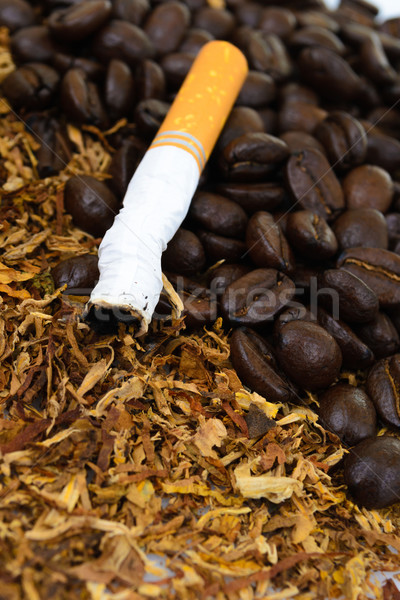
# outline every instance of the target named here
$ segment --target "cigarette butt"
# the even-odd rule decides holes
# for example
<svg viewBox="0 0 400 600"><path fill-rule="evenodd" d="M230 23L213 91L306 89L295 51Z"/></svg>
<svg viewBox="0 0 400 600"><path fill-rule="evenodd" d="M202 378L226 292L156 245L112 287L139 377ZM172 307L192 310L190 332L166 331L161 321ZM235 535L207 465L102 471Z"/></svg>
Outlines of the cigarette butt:
<svg viewBox="0 0 400 600"><path fill-rule="evenodd" d="M122 209L105 235L99 249L99 264L100 278L92 293L84 314L90 321L104 331L118 321L136 321L136 336L146 332L162 289L161 255L186 216L201 173L230 112L247 74L247 62L241 52L229 42L213 41L204 46L195 60L162 125L132 178L125 196Z"/></svg>
<svg viewBox="0 0 400 600"><path fill-rule="evenodd" d="M195 60L150 148L171 145L184 149L194 157L201 173L205 165L241 88L248 71L246 59L240 51L230 43L222 41L212 41L205 45Z"/></svg>

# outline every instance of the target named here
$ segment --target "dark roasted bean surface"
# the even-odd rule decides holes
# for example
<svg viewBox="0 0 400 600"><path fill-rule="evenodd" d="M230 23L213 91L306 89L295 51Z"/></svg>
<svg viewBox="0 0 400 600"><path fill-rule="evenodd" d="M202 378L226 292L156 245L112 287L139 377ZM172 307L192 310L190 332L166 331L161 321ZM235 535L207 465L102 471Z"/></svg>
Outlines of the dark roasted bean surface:
<svg viewBox="0 0 400 600"><path fill-rule="evenodd" d="M183 302L185 323L189 330L213 325L219 316L230 337L231 360L244 385L272 401L300 403L307 393L318 396L320 422L340 437L344 445L357 446L372 466L382 468L384 486L377 492L353 453L346 459L345 476L353 497L362 504L379 507L394 502L388 487L399 483L382 458L389 447L398 454L397 439L373 437L381 425L397 430L400 426L400 368L400 111L399 107L400 19L378 23L375 8L364 0L343 0L335 11L326 9L322 0L276 3L242 0L227 0L223 8L214 8L205 0L0 0L0 25L10 30L10 45L15 67L1 82L2 93L31 130L34 170L41 179L62 171L65 185L57 210L62 212L62 199L67 220L88 235L87 255L70 256L51 271L56 285L90 290L98 275L94 246L112 224L133 174L164 119L179 88L202 45L213 39L227 39L244 51L250 70L203 174L184 222L163 253L163 265ZM99 167L92 155L85 165L74 163L81 132L105 143L109 161ZM268 430L268 422L258 428L257 414L248 421L249 435ZM164 295L159 302L157 319L167 318L171 307Z"/></svg>

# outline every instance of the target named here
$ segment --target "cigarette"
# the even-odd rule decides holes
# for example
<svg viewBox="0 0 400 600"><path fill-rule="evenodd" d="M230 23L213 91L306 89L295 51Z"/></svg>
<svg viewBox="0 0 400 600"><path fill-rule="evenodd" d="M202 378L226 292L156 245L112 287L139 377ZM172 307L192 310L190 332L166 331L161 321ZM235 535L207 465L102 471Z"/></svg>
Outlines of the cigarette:
<svg viewBox="0 0 400 600"><path fill-rule="evenodd" d="M135 322L137 335L141 335L147 331L162 289L161 255L186 216L201 174L242 86L248 70L246 59L236 47L226 41L213 41L206 44L200 51L182 85L164 121L130 182L123 203L123 207L106 233L99 248L99 266L100 276L83 314L91 322L106 326L119 321Z"/></svg>

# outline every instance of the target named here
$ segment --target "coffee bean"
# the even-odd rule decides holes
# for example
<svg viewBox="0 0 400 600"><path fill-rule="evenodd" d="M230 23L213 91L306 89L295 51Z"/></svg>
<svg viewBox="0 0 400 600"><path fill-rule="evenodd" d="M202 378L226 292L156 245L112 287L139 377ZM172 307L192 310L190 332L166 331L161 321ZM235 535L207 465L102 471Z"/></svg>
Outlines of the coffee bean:
<svg viewBox="0 0 400 600"><path fill-rule="evenodd" d="M296 82L289 82L281 85L279 89L280 93L280 97L282 105L286 103L295 103L310 104L318 107L319 102L319 98L317 94L312 90L308 87L302 85Z"/></svg>
<svg viewBox="0 0 400 600"><path fill-rule="evenodd" d="M130 181L145 152L145 147L138 139L128 140L130 139L124 141L122 145L115 153L112 158L111 164L108 171L111 176L110 185L114 192L122 199L126 191Z"/></svg>
<svg viewBox="0 0 400 600"><path fill-rule="evenodd" d="M35 14L33 9L29 4L23 0L14 0L11 2L8 0L0 0L0 26L8 28L11 32L34 25L35 21Z"/></svg>
<svg viewBox="0 0 400 600"><path fill-rule="evenodd" d="M205 44L214 39L210 32L197 28L192 28L187 30L184 38L179 48L179 52L188 53L193 55L197 55L200 50Z"/></svg>
<svg viewBox="0 0 400 600"><path fill-rule="evenodd" d="M34 62L43 63L50 63L54 54L58 51L60 51L60 47L54 42L50 35L49 30L46 26L40 25L35 25L30 27L25 27L15 32L11 37L10 43L12 52L18 63Z"/></svg>
<svg viewBox="0 0 400 600"><path fill-rule="evenodd" d="M222 260L230 263L239 261L246 253L246 244L242 241L234 238L218 235L208 231L198 231L199 237L204 247L207 256L209 260L212 263Z"/></svg>
<svg viewBox="0 0 400 600"><path fill-rule="evenodd" d="M119 210L119 203L111 190L102 182L91 176L83 175L81 176L73 176L66 183L64 191L64 202L65 210L71 215L75 226L96 237L102 237L111 226L115 216Z"/></svg>
<svg viewBox="0 0 400 600"><path fill-rule="evenodd" d="M318 296L331 311L335 318L340 318L348 322L363 323L370 321L377 317L379 308L379 303L378 298L374 291L360 279L352 273L344 269L327 269L319 276L319 291Z"/></svg>
<svg viewBox="0 0 400 600"><path fill-rule="evenodd" d="M233 365L244 384L254 391L273 402L288 402L294 393L285 377L280 374L272 349L262 337L250 329L245 327L241 327L235 330L231 338L230 345L230 357Z"/></svg>
<svg viewBox="0 0 400 600"><path fill-rule="evenodd" d="M362 341L364 341L373 352L376 359L384 358L393 354L400 348L400 341L399 336L395 327L389 316L382 312L380 312L373 320L357 327L356 332Z"/></svg>
<svg viewBox="0 0 400 600"><path fill-rule="evenodd" d="M105 82L105 103L110 117L114 121L128 115L132 110L134 99L134 82L130 68L122 61L113 59L109 62Z"/></svg>
<svg viewBox="0 0 400 600"><path fill-rule="evenodd" d="M147 59L141 62L137 70L135 79L136 83L135 92L136 90L138 99L143 100L151 99L164 100L166 92L166 84L164 72L158 64L150 59Z"/></svg>
<svg viewBox="0 0 400 600"><path fill-rule="evenodd" d="M283 233L279 225L274 222L273 216L269 213L260 211L254 214L249 221L246 232L246 242L248 253L256 265L263 267L267 267L289 272L294 268L294 259L291 250Z"/></svg>
<svg viewBox="0 0 400 600"><path fill-rule="evenodd" d="M164 252L162 257L163 265L166 269L172 270L185 275L193 274L202 270L205 265L205 255L203 245L197 236L192 232L183 228L179 228L175 235L168 244L167 248Z"/></svg>
<svg viewBox="0 0 400 600"><path fill-rule="evenodd" d="M310 103L291 101L287 101L282 106L278 116L279 122L279 131L284 132L292 130L303 131L311 134L316 128L327 116L327 112L323 109Z"/></svg>
<svg viewBox="0 0 400 600"><path fill-rule="evenodd" d="M193 25L197 28L207 31L216 39L228 39L233 30L235 24L235 20L232 14L226 10L213 8L207 6L201 9L195 14Z"/></svg>
<svg viewBox="0 0 400 600"><path fill-rule="evenodd" d="M340 383L334 385L318 397L319 406L317 411L322 426L336 434L345 445L352 446L366 439L374 437L377 431L377 417L374 404L365 392L361 389L345 383Z"/></svg>
<svg viewBox="0 0 400 600"><path fill-rule="evenodd" d="M249 214L259 211L270 211L278 207L282 202L284 195L284 191L282 187L275 183L254 183L250 184L230 182L218 183L215 191L233 200L238 204Z"/></svg>
<svg viewBox="0 0 400 600"><path fill-rule="evenodd" d="M274 269L256 269L236 280L226 288L221 300L221 308L224 318L230 323L240 325L255 326L269 321L284 308L293 297L295 292L295 287L292 281L285 275Z"/></svg>
<svg viewBox="0 0 400 600"><path fill-rule="evenodd" d="M370 128L368 131L368 146L366 160L369 163L373 164L386 170L390 173L395 173L399 170L400 156L400 142L391 136L381 133L375 128Z"/></svg>
<svg viewBox="0 0 400 600"><path fill-rule="evenodd" d="M390 64L386 55L380 39L378 35L371 33L363 42L361 46L360 59L361 65L366 75L377 85L385 85L393 83L396 79L397 75L396 72Z"/></svg>
<svg viewBox="0 0 400 600"><path fill-rule="evenodd" d="M392 250L400 240L400 212L393 212L395 213L390 213L386 215L386 220L387 230L389 241L390 247Z"/></svg>
<svg viewBox="0 0 400 600"><path fill-rule="evenodd" d="M98 261L98 257L90 254L82 254L84 255L75 256L62 261L55 267L51 271L55 286L57 288L67 285L65 292L66 294L81 295L89 295L99 279Z"/></svg>
<svg viewBox="0 0 400 600"><path fill-rule="evenodd" d="M217 150L221 151L232 141L247 133L260 132L264 132L264 125L262 120L258 113L254 109L247 107L234 107L220 135L217 145Z"/></svg>
<svg viewBox="0 0 400 600"><path fill-rule="evenodd" d="M257 132L245 134L231 141L224 149L220 157L219 164L225 177L230 180L241 181L258 180L267 174L276 169L276 165L282 163L287 157L289 153L286 144L278 138L265 133Z"/></svg>
<svg viewBox="0 0 400 600"><path fill-rule="evenodd" d="M388 229L385 218L381 212L375 209L369 208L360 208L357 210L350 210L346 211L336 219L332 227L340 248L345 249L355 247L372 247L388 249Z"/></svg>
<svg viewBox="0 0 400 600"><path fill-rule="evenodd" d="M257 3L248 1L250 2L238 3L235 7L235 14L238 24L242 25L246 25L253 28L257 28L259 22L261 17L262 11L262 7Z"/></svg>
<svg viewBox="0 0 400 600"><path fill-rule="evenodd" d="M290 307L286 309L278 315L275 319L273 333L275 341L279 333L283 326L287 323L298 320L317 323L317 318L315 314L314 314L301 303L292 301Z"/></svg>
<svg viewBox="0 0 400 600"><path fill-rule="evenodd" d="M169 87L175 90L179 89L190 69L194 61L195 57L194 55L187 53L180 52L178 53L172 53L163 57L160 63Z"/></svg>
<svg viewBox="0 0 400 600"><path fill-rule="evenodd" d="M400 256L390 251L377 248L359 248L346 249L339 258L337 266L342 267L351 272L358 277L376 293L382 308L395 308L400 307Z"/></svg>
<svg viewBox="0 0 400 600"><path fill-rule="evenodd" d="M2 82L2 89L5 96L12 104L16 108L24 107L30 109L42 109L48 107L52 102L59 85L59 77L56 71L48 65L39 63L27 63L9 74Z"/></svg>
<svg viewBox="0 0 400 600"><path fill-rule="evenodd" d="M332 111L317 127L314 134L326 150L331 164L334 168L345 170L357 165L363 163L367 152L367 137L364 129L360 122L349 114L343 111Z"/></svg>
<svg viewBox="0 0 400 600"><path fill-rule="evenodd" d="M84 72L87 78L97 83L101 83L104 77L105 71L103 65L94 60L87 59L83 57L76 57L72 55L61 52L54 53L52 60L52 65L59 73L64 74L69 70L74 68L79 69Z"/></svg>
<svg viewBox="0 0 400 600"><path fill-rule="evenodd" d="M391 204L393 196L393 183L389 174L383 169L374 165L363 165L350 171L345 178L343 182L343 188L346 204L348 209L372 208L380 211L384 213L388 210Z"/></svg>
<svg viewBox="0 0 400 600"><path fill-rule="evenodd" d="M101 101L99 91L97 85L89 80L84 72L79 69L70 69L63 78L61 84L60 102L63 109L69 118L73 121L79 124L92 124L100 128L108 126L108 118L104 107Z"/></svg>
<svg viewBox="0 0 400 600"><path fill-rule="evenodd" d="M335 52L329 49L319 46L302 49L298 59L298 64L302 80L310 85L314 89L323 96L329 98L334 96L337 100L350 101L354 101L360 96L362 89L361 79L346 61Z"/></svg>
<svg viewBox="0 0 400 600"><path fill-rule="evenodd" d="M183 3L171 0L155 7L147 19L143 29L153 44L157 52L161 54L165 54L173 52L179 47L190 21L190 11Z"/></svg>
<svg viewBox="0 0 400 600"><path fill-rule="evenodd" d="M113 17L118 20L126 21L138 26L142 23L145 17L150 11L150 5L148 0L113 0L112 10Z"/></svg>
<svg viewBox="0 0 400 600"><path fill-rule="evenodd" d="M64 125L57 120L46 115L38 114L29 116L27 123L31 132L40 147L36 150L37 166L38 175L43 178L51 176L64 169L72 158L72 147L70 142Z"/></svg>
<svg viewBox="0 0 400 600"><path fill-rule="evenodd" d="M336 253L338 246L335 235L325 220L316 213L306 210L289 213L287 220L286 234L291 246L303 256L307 258L319 260L324 260L331 257Z"/></svg>
<svg viewBox="0 0 400 600"><path fill-rule="evenodd" d="M377 509L386 507L399 502L400 494L400 473L399 469L400 459L400 442L397 438L385 435L363 441L355 446L345 458L344 467L344 477L350 493L358 504L362 505L369 509Z"/></svg>
<svg viewBox="0 0 400 600"><path fill-rule="evenodd" d="M245 211L237 204L231 200L218 195L199 191L195 196L192 201L189 213L189 216L193 218L197 224L214 233L225 236L240 237L244 235L247 223L247 217Z"/></svg>
<svg viewBox="0 0 400 600"><path fill-rule="evenodd" d="M339 182L332 170L325 156L316 150L311 148L306 148L300 154L291 156L287 163L286 170L286 175L289 188L296 202L303 208L316 213L326 220L332 219L336 213L344 208L344 204L343 193Z"/></svg>
<svg viewBox="0 0 400 600"><path fill-rule="evenodd" d="M311 26L304 27L295 31L290 37L288 41L290 47L298 49L306 47L320 46L332 51L341 56L345 55L346 51L346 48L341 39L332 32L320 26L313 25Z"/></svg>
<svg viewBox="0 0 400 600"><path fill-rule="evenodd" d="M371 369L368 375L367 384L367 393L371 398L380 417L386 424L396 427L400 427L400 353L395 355L379 360Z"/></svg>
<svg viewBox="0 0 400 600"><path fill-rule="evenodd" d="M108 61L112 59L116 59L124 61L130 66L134 66L144 59L153 57L155 50L151 41L143 30L129 22L118 20L111 20L108 24L99 31L95 36L92 43L92 53L99 59L103 61Z"/></svg>
<svg viewBox="0 0 400 600"><path fill-rule="evenodd" d="M137 125L139 131L144 137L152 139L160 127L170 108L170 104L156 99L146 99L137 104L134 115L134 119Z"/></svg>
<svg viewBox="0 0 400 600"><path fill-rule="evenodd" d="M209 276L208 283L210 290L218 296L222 295L227 287L236 280L250 272L251 268L242 264L224 264L219 267L211 271Z"/></svg>
<svg viewBox="0 0 400 600"><path fill-rule="evenodd" d="M55 39L59 39L66 42L75 42L83 40L95 32L106 23L111 14L112 6L110 0L86 0L66 9L54 11L50 16L48 20L48 25L51 33Z"/></svg>
<svg viewBox="0 0 400 600"><path fill-rule="evenodd" d="M281 328L277 336L276 347L276 352L279 364L288 377L301 388L312 391L328 387L338 377L342 363L342 356L339 346L330 334L317 324L310 322L296 320L287 323Z"/></svg>
<svg viewBox="0 0 400 600"><path fill-rule="evenodd" d="M242 88L236 101L237 104L252 107L260 107L273 101L276 95L276 86L274 81L268 74L255 71L249 71Z"/></svg>
<svg viewBox="0 0 400 600"><path fill-rule="evenodd" d="M344 321L334 318L326 311L321 307L318 307L318 322L336 341L340 348L342 353L343 363L343 367L347 369L366 369L374 362L374 355L372 351L356 334Z"/></svg>
<svg viewBox="0 0 400 600"><path fill-rule="evenodd" d="M266 33L274 34L283 39L287 39L294 30L296 26L296 18L294 13L290 10L286 8L275 6L267 7L262 10L259 20L257 24L259 29Z"/></svg>

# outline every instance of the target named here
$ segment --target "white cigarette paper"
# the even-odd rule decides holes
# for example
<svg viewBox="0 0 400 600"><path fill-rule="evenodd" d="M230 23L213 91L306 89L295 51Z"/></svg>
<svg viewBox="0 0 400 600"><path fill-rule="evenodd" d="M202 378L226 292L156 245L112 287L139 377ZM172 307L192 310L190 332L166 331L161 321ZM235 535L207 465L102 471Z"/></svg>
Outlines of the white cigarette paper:
<svg viewBox="0 0 400 600"><path fill-rule="evenodd" d="M162 289L161 255L186 216L201 173L239 92L247 73L247 63L242 53L228 42L214 41L205 45L194 62L163 123L131 180L120 212L104 237L99 249L99 264L100 278L92 293L85 311L87 316L90 312L98 322L110 320L110 311L115 320L126 320L127 314L139 321L138 336L146 332Z"/></svg>

